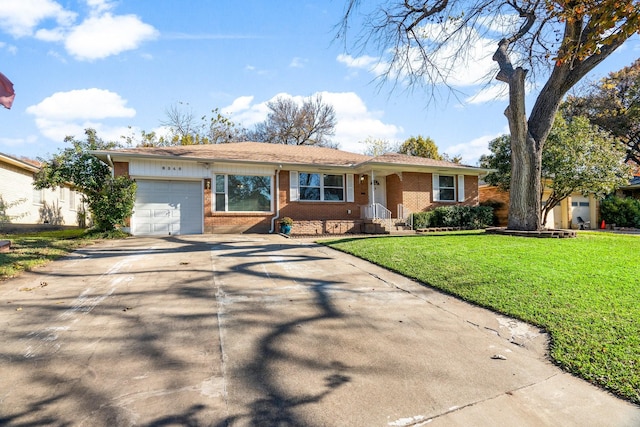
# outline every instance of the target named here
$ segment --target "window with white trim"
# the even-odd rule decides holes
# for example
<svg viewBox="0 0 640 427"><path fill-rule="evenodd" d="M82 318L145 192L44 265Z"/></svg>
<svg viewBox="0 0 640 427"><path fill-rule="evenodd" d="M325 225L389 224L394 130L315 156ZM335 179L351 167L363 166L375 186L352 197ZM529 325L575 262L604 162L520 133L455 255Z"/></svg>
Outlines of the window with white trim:
<svg viewBox="0 0 640 427"><path fill-rule="evenodd" d="M71 189L69 189L69 209L72 210L76 210L76 194L75 190Z"/></svg>
<svg viewBox="0 0 640 427"><path fill-rule="evenodd" d="M449 201L454 202L456 199L455 195L456 193L456 180L454 175L443 175L433 174L433 197L434 201Z"/></svg>
<svg viewBox="0 0 640 427"><path fill-rule="evenodd" d="M66 198L65 199L66 193L66 188L64 187L59 187L59 198L60 202L65 202Z"/></svg>
<svg viewBox="0 0 640 427"><path fill-rule="evenodd" d="M298 176L299 192L299 200L304 201L345 201L345 182L344 175L332 174L323 174L317 173L299 172Z"/></svg>
<svg viewBox="0 0 640 427"><path fill-rule="evenodd" d="M37 204L38 205L43 204L44 198L44 189L35 189L34 187L33 192L33 204Z"/></svg>
<svg viewBox="0 0 640 427"><path fill-rule="evenodd" d="M217 174L214 179L215 187L215 194L213 202L215 211L220 212L270 212L272 209L271 202L272 176L250 175Z"/></svg>
<svg viewBox="0 0 640 427"><path fill-rule="evenodd" d="M456 202L465 202L465 187L464 183L465 179L465 175L446 175L432 174L432 179L433 201Z"/></svg>

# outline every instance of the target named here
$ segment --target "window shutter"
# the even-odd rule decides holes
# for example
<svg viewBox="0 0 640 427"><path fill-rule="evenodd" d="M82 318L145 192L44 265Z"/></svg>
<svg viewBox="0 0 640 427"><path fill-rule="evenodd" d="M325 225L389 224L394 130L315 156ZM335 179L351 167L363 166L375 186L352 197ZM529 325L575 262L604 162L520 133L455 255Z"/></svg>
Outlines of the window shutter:
<svg viewBox="0 0 640 427"><path fill-rule="evenodd" d="M458 175L457 179L458 181L458 202L464 202L465 200L464 176L465 175Z"/></svg>
<svg viewBox="0 0 640 427"><path fill-rule="evenodd" d="M439 174L432 174L432 189L433 201L439 201Z"/></svg>
<svg viewBox="0 0 640 427"><path fill-rule="evenodd" d="M354 202L354 175L352 174L347 174L346 177L346 201L349 202Z"/></svg>
<svg viewBox="0 0 640 427"><path fill-rule="evenodd" d="M290 183L289 189L290 197L290 201L298 201L299 199L299 192L298 188L299 184L298 173L297 171L290 171Z"/></svg>

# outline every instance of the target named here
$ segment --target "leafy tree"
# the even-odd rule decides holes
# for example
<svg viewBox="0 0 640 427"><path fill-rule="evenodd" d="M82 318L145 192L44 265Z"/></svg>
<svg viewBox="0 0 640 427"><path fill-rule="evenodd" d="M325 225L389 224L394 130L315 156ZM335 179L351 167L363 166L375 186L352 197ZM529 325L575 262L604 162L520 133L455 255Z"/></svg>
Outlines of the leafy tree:
<svg viewBox="0 0 640 427"><path fill-rule="evenodd" d="M503 135L489 142L489 149L492 154L480 156L479 163L481 167L489 169L495 169L496 171L486 175L485 180L489 185L497 186L504 191L509 191L511 182L511 143L509 135Z"/></svg>
<svg viewBox="0 0 640 427"><path fill-rule="evenodd" d="M301 105L291 98L279 97L267 104L270 111L265 121L256 125L255 130L248 137L258 142L262 142L293 145L299 145L336 146L328 139L335 134L336 117L334 107L323 102L322 96L318 95L304 99Z"/></svg>
<svg viewBox="0 0 640 427"><path fill-rule="evenodd" d="M423 138L420 134L416 137L410 137L402 144L398 152L404 154L438 160L443 160L443 157L438 152L438 148L434 141L429 137Z"/></svg>
<svg viewBox="0 0 640 427"><path fill-rule="evenodd" d="M203 115L198 121L187 103L180 102L171 106L165 111L166 119L160 123L170 130L168 137L158 137L155 132L146 133L142 130L141 141L138 145L146 146L200 145L205 144L214 144L244 141L246 130L224 115L219 108L214 108L211 112L211 116Z"/></svg>
<svg viewBox="0 0 640 427"><path fill-rule="evenodd" d="M496 79L507 84L509 89L509 105L505 112L509 124L512 157L511 192L508 228L519 230L536 230L541 228L541 211L540 206L542 153L559 106L565 94L580 80L640 29L640 2L636 0L508 0L504 1L482 0L471 2L448 0L387 0L362 13L364 22L358 45L362 52L372 47L379 52L387 70L382 77L413 85L423 85L433 92L441 83L448 84L448 78L458 73L479 41L492 40L497 44L493 59L499 67ZM525 102L527 74L535 76L540 73L528 73L526 67L534 71L549 72L528 117ZM364 2L360 0L348 0L338 36L346 40L347 32Z"/></svg>
<svg viewBox="0 0 640 427"><path fill-rule="evenodd" d="M437 144L429 137L424 138L420 135L417 137L410 137L402 144L400 146L397 151L398 153L427 158L446 161L459 164L463 161L460 155L451 156L446 153L439 154Z"/></svg>
<svg viewBox="0 0 640 427"><path fill-rule="evenodd" d="M615 143L610 135L592 124L585 117L577 117L569 122L565 121L559 113L548 138L542 160L542 188L540 198L546 184L551 192L545 203L541 208L542 224L546 223L548 213L563 200L576 192L586 195L593 194L598 198L602 198L620 186L626 184L630 176L630 169L623 161L625 154L623 147ZM511 160L511 147L509 143L509 136L504 135L490 142L492 154L481 158L481 166L498 170L488 175L486 181L505 190L510 190Z"/></svg>
<svg viewBox="0 0 640 427"><path fill-rule="evenodd" d="M459 155L456 155L452 156L446 153L443 153L442 156L442 160L447 161L452 163L461 164L462 162L462 156L458 154Z"/></svg>
<svg viewBox="0 0 640 427"><path fill-rule="evenodd" d="M383 139L378 139L370 137L367 137L364 141L360 141L360 143L365 145L364 154L372 156L377 156L392 152L398 152L399 148L397 143L392 143L387 140Z"/></svg>
<svg viewBox="0 0 640 427"><path fill-rule="evenodd" d="M125 220L132 214L135 197L136 185L134 181L125 176L112 177L110 167L89 153L94 150L106 150L115 148L117 144L103 141L97 137L95 129L85 129L86 140L82 141L70 136L65 138L65 143L70 143L71 147L63 149L48 160L40 159L42 163L41 169L36 175L34 186L37 189L58 187L67 183L72 183L84 196L96 227L98 231L109 231L114 229L115 225L124 224Z"/></svg>
<svg viewBox="0 0 640 427"><path fill-rule="evenodd" d="M591 122L608 131L626 145L627 153L627 159L640 165L640 58L631 65L609 75L596 83L592 83L581 96L569 96L566 103L562 105L563 114L567 117L582 115L588 117Z"/></svg>

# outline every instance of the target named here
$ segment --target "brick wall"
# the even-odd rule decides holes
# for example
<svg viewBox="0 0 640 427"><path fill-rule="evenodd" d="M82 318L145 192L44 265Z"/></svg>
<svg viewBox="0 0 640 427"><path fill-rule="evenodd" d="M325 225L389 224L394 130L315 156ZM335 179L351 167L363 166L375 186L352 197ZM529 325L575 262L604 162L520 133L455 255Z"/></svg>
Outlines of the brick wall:
<svg viewBox="0 0 640 427"><path fill-rule="evenodd" d="M408 209L413 212L419 212L429 210L432 204L432 174L409 172L404 172L402 175L402 204Z"/></svg>
<svg viewBox="0 0 640 427"><path fill-rule="evenodd" d="M387 194L388 207L393 213L394 217L398 214L395 211L398 204L402 204L408 209L413 212L427 211L439 206L449 206L456 204L472 206L476 206L479 202L478 179L476 176L466 176L464 181L465 199L463 203L453 202L432 202L432 195L433 187L432 178L432 174L428 173L404 172L401 179L398 175L391 175L387 177Z"/></svg>
<svg viewBox="0 0 640 427"><path fill-rule="evenodd" d="M403 204L403 182L397 174L393 174L386 177L387 203L387 208L391 211L393 219L397 217L397 207L399 204Z"/></svg>
<svg viewBox="0 0 640 427"><path fill-rule="evenodd" d="M367 175L361 180L359 175L354 175L354 202L325 202L297 201L291 202L289 192L289 171L280 171L280 187L278 193L280 208L280 217L291 217L294 221L291 234L317 235L328 234L360 233L363 222L360 218L360 207L368 204L367 186L369 181Z"/></svg>
<svg viewBox="0 0 640 427"><path fill-rule="evenodd" d="M124 176L129 177L129 163L127 162L113 162L113 168L115 177L116 176Z"/></svg>

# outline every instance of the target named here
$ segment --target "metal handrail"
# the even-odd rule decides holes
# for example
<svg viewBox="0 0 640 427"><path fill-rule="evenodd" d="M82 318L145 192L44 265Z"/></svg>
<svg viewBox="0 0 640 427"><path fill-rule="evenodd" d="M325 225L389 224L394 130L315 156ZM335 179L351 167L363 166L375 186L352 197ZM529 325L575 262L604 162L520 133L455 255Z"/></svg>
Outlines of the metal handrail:
<svg viewBox="0 0 640 427"><path fill-rule="evenodd" d="M377 203L375 203L365 206L361 206L361 218L366 219L377 220L381 222L384 222L388 230L391 230L393 224L391 211L389 210L381 204Z"/></svg>
<svg viewBox="0 0 640 427"><path fill-rule="evenodd" d="M413 229L413 217L412 213L413 212L408 209L402 204L398 204L398 216L397 214L398 219L402 219L406 225Z"/></svg>

